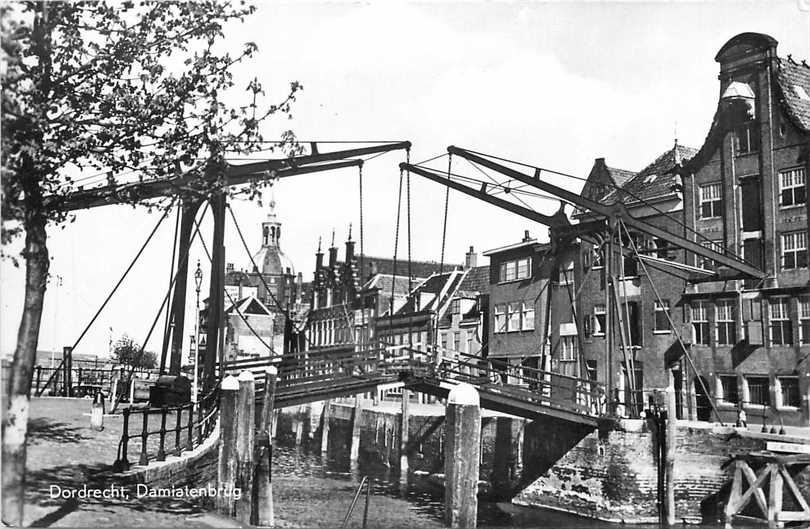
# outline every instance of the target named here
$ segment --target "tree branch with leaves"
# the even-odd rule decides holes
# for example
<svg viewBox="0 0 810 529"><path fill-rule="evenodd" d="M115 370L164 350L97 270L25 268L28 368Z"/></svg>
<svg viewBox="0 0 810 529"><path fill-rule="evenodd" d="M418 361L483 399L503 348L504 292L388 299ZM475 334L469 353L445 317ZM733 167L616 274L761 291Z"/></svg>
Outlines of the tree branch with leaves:
<svg viewBox="0 0 810 529"><path fill-rule="evenodd" d="M244 86L247 104L231 107L226 102L228 94L240 89L234 82L233 69L256 55L256 45L248 42L234 55L225 50L225 29L251 15L255 8L243 3L236 6L221 2L43 2L5 3L0 9L0 50L4 64L2 71L2 241L4 248L17 238L24 237L21 257L25 267L25 300L7 391L7 413L3 425L3 522L13 525L23 524L27 423L31 384L50 263L46 227L68 222L72 214L48 205L47 198L63 196L87 185L86 172L103 172L106 185L117 184L120 173L131 170L139 180L169 179L179 173L201 176L225 167L225 153L246 153L265 148L261 131L263 122L277 115L288 117L301 85L294 81L280 103L263 106L259 101L265 94L257 79ZM298 152L294 134L287 130L275 148L289 154ZM215 181L206 184L212 193L220 183ZM17 260L4 249L4 257Z"/></svg>

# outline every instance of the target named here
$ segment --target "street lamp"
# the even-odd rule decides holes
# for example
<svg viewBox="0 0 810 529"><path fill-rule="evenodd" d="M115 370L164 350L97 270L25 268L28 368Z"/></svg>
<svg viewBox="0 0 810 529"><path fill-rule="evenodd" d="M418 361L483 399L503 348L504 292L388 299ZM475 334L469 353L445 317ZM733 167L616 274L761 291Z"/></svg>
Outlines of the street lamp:
<svg viewBox="0 0 810 529"><path fill-rule="evenodd" d="M194 274L194 278L196 287L196 306L195 329L195 334L194 347L195 351L193 365L194 372L193 375L192 399L195 404L198 400L198 380L199 342L199 327L200 313L199 300L201 287L203 276L199 261L198 259L196 270Z"/></svg>

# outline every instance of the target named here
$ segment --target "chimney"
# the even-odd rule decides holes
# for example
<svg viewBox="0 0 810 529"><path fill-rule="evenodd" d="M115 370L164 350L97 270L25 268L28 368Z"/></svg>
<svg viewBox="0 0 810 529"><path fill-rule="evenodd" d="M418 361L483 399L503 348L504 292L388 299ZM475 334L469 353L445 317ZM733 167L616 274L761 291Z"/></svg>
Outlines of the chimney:
<svg viewBox="0 0 810 529"><path fill-rule="evenodd" d="M321 239L319 236L319 241L318 248L316 252L316 272L320 270L323 266L323 253L321 249Z"/></svg>
<svg viewBox="0 0 810 529"><path fill-rule="evenodd" d="M525 230L524 233L524 237L522 241L523 242L527 242L531 240L530 233L529 235L529 230Z"/></svg>
<svg viewBox="0 0 810 529"><path fill-rule="evenodd" d="M345 260L347 265L351 265L351 263L354 257L354 253L355 243L351 237L351 223L349 229L349 234L347 242L346 240Z"/></svg>
<svg viewBox="0 0 810 529"><path fill-rule="evenodd" d="M332 237L332 241L331 245L329 249L329 261L328 265L331 270L334 270L336 265L337 259L337 249L335 246L335 233L333 228Z"/></svg>
<svg viewBox="0 0 810 529"><path fill-rule="evenodd" d="M477 266L477 254L474 250L474 246L469 246L469 250L466 254L465 259L465 269L469 269L473 268Z"/></svg>

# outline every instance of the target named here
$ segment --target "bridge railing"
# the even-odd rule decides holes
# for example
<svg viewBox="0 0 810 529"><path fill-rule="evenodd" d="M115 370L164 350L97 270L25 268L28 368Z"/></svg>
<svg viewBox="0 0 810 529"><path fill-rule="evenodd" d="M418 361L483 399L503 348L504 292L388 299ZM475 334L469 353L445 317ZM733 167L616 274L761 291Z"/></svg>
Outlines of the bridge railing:
<svg viewBox="0 0 810 529"><path fill-rule="evenodd" d="M131 466L130 455L137 454L136 459L138 465L146 465L152 461L164 461L168 455L178 455L184 451L193 449L200 445L213 431L217 420L219 401L218 391L214 390L197 403L191 403L175 406L153 407L128 407L123 409L123 427L114 468L118 471L126 470Z"/></svg>
<svg viewBox="0 0 810 529"><path fill-rule="evenodd" d="M489 360L478 356L437 346L428 346L426 352L417 351L421 360L431 375L441 379L465 382L497 392L511 395L516 398L542 405L590 415L602 415L606 413L606 396L604 384L599 382L525 366L502 369L497 367Z"/></svg>

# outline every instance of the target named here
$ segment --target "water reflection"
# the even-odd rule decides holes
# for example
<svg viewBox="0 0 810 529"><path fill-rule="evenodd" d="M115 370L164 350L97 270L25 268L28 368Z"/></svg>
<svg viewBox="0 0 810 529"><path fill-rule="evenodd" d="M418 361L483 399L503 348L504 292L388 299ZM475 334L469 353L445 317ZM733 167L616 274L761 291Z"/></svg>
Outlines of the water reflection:
<svg viewBox="0 0 810 529"><path fill-rule="evenodd" d="M305 444L297 447L292 443L282 442L275 444L273 456L273 475L341 479L358 484L364 475L368 475L372 481L374 494L403 499L409 502L413 511L432 517L437 520L442 520L444 515L443 486L435 477L419 473L412 473L402 477L397 468L370 459L361 451L360 462L350 463L348 447L330 444L330 451L323 458L319 446ZM580 518L572 515L517 506L507 503L479 501L479 528L554 528L573 527L591 529L617 529L620 525ZM639 529L659 527L648 525L637 525Z"/></svg>

